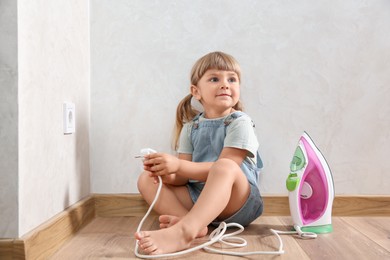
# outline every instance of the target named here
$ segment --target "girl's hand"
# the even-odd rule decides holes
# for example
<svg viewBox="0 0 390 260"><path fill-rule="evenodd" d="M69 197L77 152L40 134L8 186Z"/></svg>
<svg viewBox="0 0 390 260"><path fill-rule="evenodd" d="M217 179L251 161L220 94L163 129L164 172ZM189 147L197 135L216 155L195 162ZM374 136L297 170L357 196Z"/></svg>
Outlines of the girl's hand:
<svg viewBox="0 0 390 260"><path fill-rule="evenodd" d="M151 177L162 176L169 175L175 173L179 170L180 166L180 160L176 157L175 156L163 153L152 153L154 154L149 154L145 156L144 165L144 169L147 171L151 172Z"/></svg>
<svg viewBox="0 0 390 260"><path fill-rule="evenodd" d="M174 185L175 183L175 179L176 175L175 174L172 174L168 175L160 176L162 180L162 183L167 184ZM158 184L159 182L159 180L157 176L150 172L149 171L149 175L152 179L153 177L153 182L154 184Z"/></svg>

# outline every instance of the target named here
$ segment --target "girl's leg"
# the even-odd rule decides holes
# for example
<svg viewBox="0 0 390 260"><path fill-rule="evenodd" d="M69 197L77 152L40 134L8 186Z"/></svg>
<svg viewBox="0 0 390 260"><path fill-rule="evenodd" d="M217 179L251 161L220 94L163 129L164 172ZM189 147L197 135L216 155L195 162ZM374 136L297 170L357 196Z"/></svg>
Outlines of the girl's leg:
<svg viewBox="0 0 390 260"><path fill-rule="evenodd" d="M188 213L189 209L193 206L193 203L186 186L177 186L167 185L163 184L158 201L157 202L154 207L154 209L157 213L161 215L159 218L160 224L160 228L166 228L171 226L177 223L184 215ZM143 172L140 176L138 180L138 188L146 202L150 205L153 201L157 192L158 184L153 183L153 178L149 177L149 172ZM208 230L207 226L197 234L197 237L202 237L207 235Z"/></svg>
<svg viewBox="0 0 390 260"><path fill-rule="evenodd" d="M166 229L155 231L140 232L135 234L136 239L139 240L139 246L146 252L152 254L160 254L178 251L189 247L191 242L201 230L217 217L224 218L233 214L243 206L250 192L250 187L246 177L237 164L233 161L229 159L219 159L211 168L204 188L198 200L190 211L176 224Z"/></svg>
<svg viewBox="0 0 390 260"><path fill-rule="evenodd" d="M153 209L159 214L164 214L176 216L181 217L187 214L187 213L193 205L193 203L186 186L177 186L167 185L163 184L159 198ZM158 188L158 184L154 183L148 172L143 172L139 177L137 185L139 190L143 197L149 205L153 202Z"/></svg>

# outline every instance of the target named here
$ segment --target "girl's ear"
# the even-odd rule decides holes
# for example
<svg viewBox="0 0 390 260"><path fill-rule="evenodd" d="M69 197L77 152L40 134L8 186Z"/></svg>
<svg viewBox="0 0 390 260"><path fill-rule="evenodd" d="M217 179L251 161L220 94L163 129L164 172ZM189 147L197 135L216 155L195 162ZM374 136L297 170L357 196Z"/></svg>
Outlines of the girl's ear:
<svg viewBox="0 0 390 260"><path fill-rule="evenodd" d="M198 87L194 85L191 85L190 90L193 97L195 97L195 99L200 100L201 98L201 97Z"/></svg>

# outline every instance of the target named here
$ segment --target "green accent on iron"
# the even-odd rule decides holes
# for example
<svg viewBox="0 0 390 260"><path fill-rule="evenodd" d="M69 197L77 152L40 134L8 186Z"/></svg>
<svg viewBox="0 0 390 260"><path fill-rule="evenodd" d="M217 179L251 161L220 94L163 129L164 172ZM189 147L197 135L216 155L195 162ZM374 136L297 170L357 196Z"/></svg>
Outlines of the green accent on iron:
<svg viewBox="0 0 390 260"><path fill-rule="evenodd" d="M317 234L321 234L330 233L333 231L333 227L332 224L328 224L328 225L315 226L311 226L301 227L301 230L304 232L312 232Z"/></svg>
<svg viewBox="0 0 390 260"><path fill-rule="evenodd" d="M295 172L300 170L303 169L306 163L305 157L301 148L298 146L295 151L293 158L291 162L290 167L291 172Z"/></svg>
<svg viewBox="0 0 390 260"><path fill-rule="evenodd" d="M290 173L286 181L286 186L289 191L293 191L298 187L299 181L300 179L298 178L296 173Z"/></svg>

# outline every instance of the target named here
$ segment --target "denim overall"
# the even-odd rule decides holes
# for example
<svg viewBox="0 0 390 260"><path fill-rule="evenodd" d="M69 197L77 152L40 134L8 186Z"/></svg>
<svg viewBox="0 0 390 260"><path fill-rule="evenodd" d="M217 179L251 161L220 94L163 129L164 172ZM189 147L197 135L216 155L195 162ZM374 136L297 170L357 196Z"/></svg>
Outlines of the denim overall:
<svg viewBox="0 0 390 260"><path fill-rule="evenodd" d="M212 162L217 161L223 148L226 131L227 126L234 120L239 117L246 115L242 112L234 112L225 118L212 120L199 121L200 114L193 119L193 124L191 132L191 140L193 147L192 161L197 162ZM247 157L240 166L246 176L250 185L251 190L247 200L243 207L233 215L227 219L221 221L228 223L234 222L246 226L260 216L263 210L263 204L257 183L259 169L262 168L262 162L257 152L257 165L254 165ZM196 202L203 188L205 183L194 180L190 180L187 186L191 197L194 203ZM218 226L219 222L218 222L211 223Z"/></svg>

